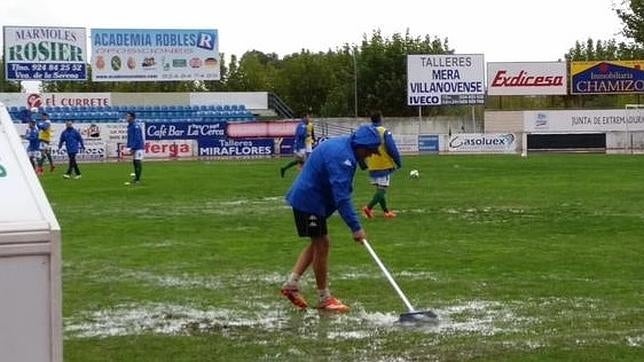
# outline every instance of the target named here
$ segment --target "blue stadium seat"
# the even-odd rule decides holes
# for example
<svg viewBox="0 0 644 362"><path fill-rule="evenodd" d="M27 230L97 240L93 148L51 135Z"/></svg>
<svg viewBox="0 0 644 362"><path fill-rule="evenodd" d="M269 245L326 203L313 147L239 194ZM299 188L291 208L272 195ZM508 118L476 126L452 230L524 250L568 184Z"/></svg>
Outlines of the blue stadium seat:
<svg viewBox="0 0 644 362"><path fill-rule="evenodd" d="M14 106L11 106L10 108L10 112L17 112L19 111L18 107Z"/></svg>
<svg viewBox="0 0 644 362"><path fill-rule="evenodd" d="M239 106L239 110L246 110L246 108L244 104L240 104Z"/></svg>
<svg viewBox="0 0 644 362"><path fill-rule="evenodd" d="M231 110L231 106L227 104L223 106L224 111L229 111Z"/></svg>

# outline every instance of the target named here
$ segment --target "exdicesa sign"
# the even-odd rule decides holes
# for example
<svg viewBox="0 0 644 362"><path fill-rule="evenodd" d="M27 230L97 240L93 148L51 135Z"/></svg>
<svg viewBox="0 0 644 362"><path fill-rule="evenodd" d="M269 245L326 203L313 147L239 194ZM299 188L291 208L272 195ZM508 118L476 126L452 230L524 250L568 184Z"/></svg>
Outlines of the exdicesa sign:
<svg viewBox="0 0 644 362"><path fill-rule="evenodd" d="M491 62L487 64L488 86L488 95L492 96L515 95L563 95L567 94L566 62L522 62L500 63Z"/></svg>

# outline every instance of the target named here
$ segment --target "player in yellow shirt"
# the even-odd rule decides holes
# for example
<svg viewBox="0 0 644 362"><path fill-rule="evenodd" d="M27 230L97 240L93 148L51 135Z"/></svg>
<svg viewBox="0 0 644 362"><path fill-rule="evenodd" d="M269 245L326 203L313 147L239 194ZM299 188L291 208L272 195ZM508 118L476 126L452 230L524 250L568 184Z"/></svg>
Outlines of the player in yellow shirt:
<svg viewBox="0 0 644 362"><path fill-rule="evenodd" d="M372 154L366 161L369 173L371 184L376 187L376 191L371 201L361 209L366 218L374 218L374 213L373 208L376 204L380 204L386 218L395 218L397 214L387 208L386 191L390 184L391 175L394 171L402 166L402 162L401 157L394 140L391 132L382 126L382 117L380 112L374 112L371 117L372 124L378 131L381 139L381 143L379 149L379 154Z"/></svg>
<svg viewBox="0 0 644 362"><path fill-rule="evenodd" d="M51 153L51 143L53 136L53 132L50 120L48 114L43 112L41 115L42 121L38 124L40 145L41 157L38 161L38 171L41 175L43 171L43 166L45 158L48 160L50 167L50 172L54 171L55 167Z"/></svg>
<svg viewBox="0 0 644 362"><path fill-rule="evenodd" d="M314 129L313 121L310 114L308 113L304 116L304 121L306 125L306 130L305 149L307 159L308 157L311 153L316 140L315 136Z"/></svg>

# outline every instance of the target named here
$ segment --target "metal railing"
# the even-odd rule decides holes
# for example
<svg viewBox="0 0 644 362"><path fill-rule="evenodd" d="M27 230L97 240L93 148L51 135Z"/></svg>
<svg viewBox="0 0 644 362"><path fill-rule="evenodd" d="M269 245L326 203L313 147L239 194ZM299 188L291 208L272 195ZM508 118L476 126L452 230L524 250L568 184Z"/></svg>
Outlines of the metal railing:
<svg viewBox="0 0 644 362"><path fill-rule="evenodd" d="M295 118L295 115L291 108L280 98L276 94L272 93L268 93L268 107L273 110L282 118Z"/></svg>

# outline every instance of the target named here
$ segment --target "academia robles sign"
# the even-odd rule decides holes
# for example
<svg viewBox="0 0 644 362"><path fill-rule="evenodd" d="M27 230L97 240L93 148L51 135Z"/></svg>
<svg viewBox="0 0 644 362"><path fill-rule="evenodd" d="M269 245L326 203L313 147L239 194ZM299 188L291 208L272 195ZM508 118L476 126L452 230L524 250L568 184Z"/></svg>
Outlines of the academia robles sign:
<svg viewBox="0 0 644 362"><path fill-rule="evenodd" d="M217 30L211 29L91 29L92 38L92 76L94 81L169 81L220 80L220 57L218 49L219 39Z"/></svg>
<svg viewBox="0 0 644 362"><path fill-rule="evenodd" d="M74 28L27 26L20 27L10 26L3 27L4 43L5 69L6 79L18 81L27 80L41 80L52 81L56 80L75 81L87 80L86 65L87 61L86 44L86 33L84 28Z"/></svg>
<svg viewBox="0 0 644 362"><path fill-rule="evenodd" d="M496 63L492 62L487 64L488 84L488 95L496 96L511 95L563 95L567 94L567 87L566 62L527 62L505 63Z"/></svg>
<svg viewBox="0 0 644 362"><path fill-rule="evenodd" d="M412 106L479 104L484 104L484 59L482 54L456 54L452 55L407 55L407 76L408 82L407 87L408 93L407 104Z"/></svg>

